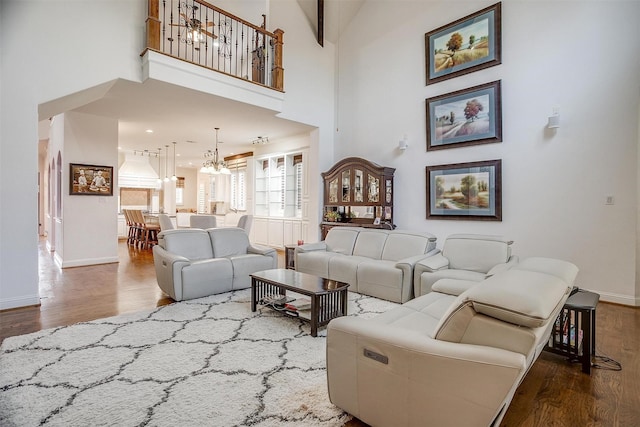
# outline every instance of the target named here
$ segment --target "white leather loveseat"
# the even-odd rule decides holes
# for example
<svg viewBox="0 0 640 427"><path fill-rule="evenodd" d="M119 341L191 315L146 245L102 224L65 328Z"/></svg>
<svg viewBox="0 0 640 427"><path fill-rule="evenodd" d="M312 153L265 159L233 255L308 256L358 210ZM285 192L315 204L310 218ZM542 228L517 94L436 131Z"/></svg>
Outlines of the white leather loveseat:
<svg viewBox="0 0 640 427"><path fill-rule="evenodd" d="M332 403L372 426L498 426L519 384L546 344L558 314L569 295L578 271L576 266L568 262L545 258L528 258L517 265L480 282L476 282L460 295L456 295L456 286L449 288L449 279L439 280L429 293L371 319L343 317L330 321L327 331L327 368L329 395Z"/></svg>
<svg viewBox="0 0 640 427"><path fill-rule="evenodd" d="M230 228L194 229L177 229L164 231L158 234L158 245L153 247L154 263L159 287L172 298L177 301L196 298L250 287L250 274L258 271L277 268L277 252L272 248L251 244L244 229L231 227Z"/></svg>
<svg viewBox="0 0 640 427"><path fill-rule="evenodd" d="M433 234L394 230L369 229L360 227L333 227L322 242L306 244L296 247L295 256L296 270L301 272L351 284L350 291L368 295L395 302L405 302L414 297L412 287L415 262L436 253L436 238Z"/></svg>

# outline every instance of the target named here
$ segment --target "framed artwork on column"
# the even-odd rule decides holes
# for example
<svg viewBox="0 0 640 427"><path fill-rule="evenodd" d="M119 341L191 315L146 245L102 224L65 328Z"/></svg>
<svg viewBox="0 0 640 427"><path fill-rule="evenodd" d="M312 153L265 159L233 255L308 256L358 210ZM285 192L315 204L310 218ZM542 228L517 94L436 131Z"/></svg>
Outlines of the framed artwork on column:
<svg viewBox="0 0 640 427"><path fill-rule="evenodd" d="M113 196L113 166L105 166L81 164L70 163L70 174L69 178L70 186L70 195L86 195Z"/></svg>

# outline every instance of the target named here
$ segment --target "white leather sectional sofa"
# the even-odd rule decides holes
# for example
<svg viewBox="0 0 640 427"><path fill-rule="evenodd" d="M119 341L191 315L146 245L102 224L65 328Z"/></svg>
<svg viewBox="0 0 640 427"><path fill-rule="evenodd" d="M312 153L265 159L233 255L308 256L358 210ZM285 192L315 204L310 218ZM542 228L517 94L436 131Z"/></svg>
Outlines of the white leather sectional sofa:
<svg viewBox="0 0 640 427"><path fill-rule="evenodd" d="M431 234L396 230L369 229L358 227L334 227L328 233L324 241L297 246L295 254L295 265L297 271L351 284L349 291L368 295L395 302L403 303L413 298L413 275L416 262L437 253L435 236Z"/></svg>
<svg viewBox="0 0 640 427"><path fill-rule="evenodd" d="M462 287L468 289L458 295L462 279L442 279L436 282L430 292L374 318L341 317L330 321L327 332L327 368L329 395L332 403L372 426L497 426L504 415L521 381L546 344L558 314L569 295L578 271L576 266L568 262L545 258L528 258L508 270L504 270L480 282L469 281Z"/></svg>

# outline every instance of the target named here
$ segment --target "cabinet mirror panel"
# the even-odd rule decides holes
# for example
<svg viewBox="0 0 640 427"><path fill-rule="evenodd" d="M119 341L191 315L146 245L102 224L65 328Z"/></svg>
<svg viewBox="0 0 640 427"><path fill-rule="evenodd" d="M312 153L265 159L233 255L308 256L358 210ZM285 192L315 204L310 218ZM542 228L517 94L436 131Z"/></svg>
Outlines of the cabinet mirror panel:
<svg viewBox="0 0 640 427"><path fill-rule="evenodd" d="M379 202L379 179L369 174L368 175L368 202Z"/></svg>
<svg viewBox="0 0 640 427"><path fill-rule="evenodd" d="M354 173L354 202L359 203L364 203L364 198L362 188L363 188L364 176L363 171L355 168Z"/></svg>
<svg viewBox="0 0 640 427"><path fill-rule="evenodd" d="M361 219L374 219L374 206L351 206L349 208L352 218Z"/></svg>
<svg viewBox="0 0 640 427"><path fill-rule="evenodd" d="M338 180L337 178L335 179L330 181L329 184L329 203L338 203Z"/></svg>
<svg viewBox="0 0 640 427"><path fill-rule="evenodd" d="M342 172L341 176L342 182L342 202L350 202L350 170L347 170Z"/></svg>

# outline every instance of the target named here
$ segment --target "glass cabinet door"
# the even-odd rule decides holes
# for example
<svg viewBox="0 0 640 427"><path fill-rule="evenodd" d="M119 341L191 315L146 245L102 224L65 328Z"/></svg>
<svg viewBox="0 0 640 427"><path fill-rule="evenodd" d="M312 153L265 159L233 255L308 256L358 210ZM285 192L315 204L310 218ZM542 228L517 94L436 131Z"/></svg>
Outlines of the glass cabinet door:
<svg viewBox="0 0 640 427"><path fill-rule="evenodd" d="M386 198L385 200L387 204L390 204L392 201L392 180L390 179L386 179Z"/></svg>
<svg viewBox="0 0 640 427"><path fill-rule="evenodd" d="M363 203L364 201L363 189L364 181L364 175L362 170L356 169L354 171L354 203Z"/></svg>
<svg viewBox="0 0 640 427"><path fill-rule="evenodd" d="M331 180L329 183L329 203L338 203L338 178Z"/></svg>
<svg viewBox="0 0 640 427"><path fill-rule="evenodd" d="M379 178L377 178L369 174L368 175L368 202L379 202L379 186L380 188Z"/></svg>
<svg viewBox="0 0 640 427"><path fill-rule="evenodd" d="M342 202L350 202L350 177L351 175L350 170L346 170L341 173L342 186Z"/></svg>

